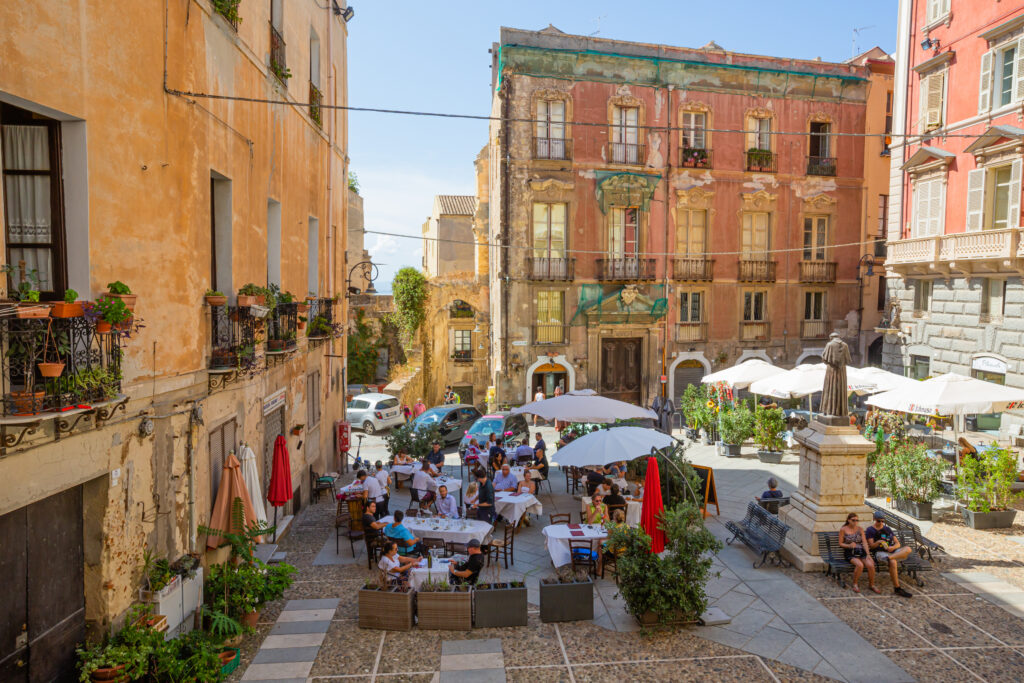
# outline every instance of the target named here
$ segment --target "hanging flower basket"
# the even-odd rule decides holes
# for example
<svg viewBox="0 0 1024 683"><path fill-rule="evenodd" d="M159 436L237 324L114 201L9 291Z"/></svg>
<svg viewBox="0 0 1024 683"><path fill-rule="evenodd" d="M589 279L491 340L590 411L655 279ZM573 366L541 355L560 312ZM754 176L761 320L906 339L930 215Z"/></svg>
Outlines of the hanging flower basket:
<svg viewBox="0 0 1024 683"><path fill-rule="evenodd" d="M58 377L62 374L66 364L62 362L41 362L37 364L40 375L46 378L53 378Z"/></svg>

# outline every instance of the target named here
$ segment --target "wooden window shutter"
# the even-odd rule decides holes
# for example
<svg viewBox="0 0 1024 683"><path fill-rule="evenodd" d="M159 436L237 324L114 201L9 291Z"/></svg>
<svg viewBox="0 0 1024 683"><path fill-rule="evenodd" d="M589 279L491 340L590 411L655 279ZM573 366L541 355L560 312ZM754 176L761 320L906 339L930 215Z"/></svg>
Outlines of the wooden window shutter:
<svg viewBox="0 0 1024 683"><path fill-rule="evenodd" d="M944 179L937 179L933 181L932 198L932 235L944 235L945 200L946 188L946 183Z"/></svg>
<svg viewBox="0 0 1024 683"><path fill-rule="evenodd" d="M1012 99L1013 102L1019 102L1024 101L1024 37L1018 39L1016 44Z"/></svg>
<svg viewBox="0 0 1024 683"><path fill-rule="evenodd" d="M930 77L921 77L919 80L919 97L918 120L917 122L918 132L924 132L926 128L928 101L927 95L929 91L929 83Z"/></svg>
<svg viewBox="0 0 1024 683"><path fill-rule="evenodd" d="M966 230L971 231L981 230L983 226L984 207L985 169L975 169L968 172L967 206L966 215Z"/></svg>
<svg viewBox="0 0 1024 683"><path fill-rule="evenodd" d="M994 50L990 50L982 55L981 63L979 88L978 113L981 114L987 112L991 107L993 79L993 67L995 55Z"/></svg>
<svg viewBox="0 0 1024 683"><path fill-rule="evenodd" d="M930 75L927 81L928 89L927 88L926 121L926 128L930 128L942 125L943 92L944 88L945 72L940 72Z"/></svg>
<svg viewBox="0 0 1024 683"><path fill-rule="evenodd" d="M931 214L931 195L932 185L931 181L920 181L918 184L917 199L917 219L915 229L915 237L924 237L929 235L929 231Z"/></svg>
<svg viewBox="0 0 1024 683"><path fill-rule="evenodd" d="M1018 159L1012 162L1009 190L1008 209L1007 214L1009 227L1014 228L1019 227L1020 217L1021 180L1022 168L1022 161Z"/></svg>

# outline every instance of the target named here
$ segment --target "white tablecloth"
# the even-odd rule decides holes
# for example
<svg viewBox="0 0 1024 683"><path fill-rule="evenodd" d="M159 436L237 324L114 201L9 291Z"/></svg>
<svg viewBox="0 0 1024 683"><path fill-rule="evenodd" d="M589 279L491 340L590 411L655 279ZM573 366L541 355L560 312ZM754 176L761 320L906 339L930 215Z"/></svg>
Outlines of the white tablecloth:
<svg viewBox="0 0 1024 683"><path fill-rule="evenodd" d="M528 511L537 515L543 514L543 508L538 499L533 494L514 494L510 492L496 492L495 497L495 512L508 520L517 521Z"/></svg>
<svg viewBox="0 0 1024 683"><path fill-rule="evenodd" d="M492 525L482 521L473 519L456 519L452 520L437 518L424 519L407 517L401 523L418 538L440 538L447 542L463 544L474 538L482 543L493 529ZM393 521L393 517L389 515L378 520L388 525Z"/></svg>
<svg viewBox="0 0 1024 683"><path fill-rule="evenodd" d="M397 475L403 475L404 478L409 478L417 471L423 468L419 462L409 465L395 465L391 467L391 473L397 477Z"/></svg>
<svg viewBox="0 0 1024 683"><path fill-rule="evenodd" d="M414 590L418 590L422 583L429 579L436 581L442 580L451 582L449 571L448 567L450 560L459 558L434 558L433 563L431 568L427 569L427 561L424 557L420 562L420 565L415 567L409 571L409 584Z"/></svg>
<svg viewBox="0 0 1024 683"><path fill-rule="evenodd" d="M555 568L570 564L571 558L569 547L569 540L582 541L589 540L596 542L606 539L608 535L607 531L601 526L578 525L582 535L577 536L571 535L569 525L560 524L546 526L542 532L546 539L546 544Z"/></svg>
<svg viewBox="0 0 1024 683"><path fill-rule="evenodd" d="M640 524L642 508L642 501L636 501L627 499L626 516L626 524L630 526L637 526ZM591 497L582 497L581 512L583 516L581 519L585 518L587 508L591 503ZM611 515L611 511L608 513Z"/></svg>

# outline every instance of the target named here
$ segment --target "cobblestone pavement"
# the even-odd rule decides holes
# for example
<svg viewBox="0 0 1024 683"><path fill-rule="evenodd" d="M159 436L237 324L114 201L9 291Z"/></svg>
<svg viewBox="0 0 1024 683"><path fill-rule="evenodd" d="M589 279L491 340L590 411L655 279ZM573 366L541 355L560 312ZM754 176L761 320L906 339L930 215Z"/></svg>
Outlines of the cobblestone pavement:
<svg viewBox="0 0 1024 683"><path fill-rule="evenodd" d="M552 493L543 492L544 515L517 537L515 562L509 570L501 569L502 579L522 576L530 589L530 622L523 628L477 629L466 633L446 631L379 632L357 628L357 591L368 574L365 554L358 545L355 559L343 537L339 554L334 554L334 503L325 499L302 510L279 547L298 569L296 580L283 599L267 606L254 633L244 639L242 664L229 680L240 680L289 600L336 598L339 602L307 681L440 681L443 641L501 639L507 681L611 681L632 680L701 681L819 681L827 677L699 635L702 629L687 628L643 634L625 617L611 581L597 584L594 622L541 624L537 612L536 580L551 573L549 558L537 537L550 512L578 512L581 504L566 493L563 475L552 475ZM941 513L938 521L925 533L951 551L908 600L895 598L885 573L877 580L883 594L855 594L818 574L805 574L791 569L771 570L825 608L877 652L920 681L1024 681L1024 621L979 594L964 582L973 571L978 586L1005 586L1024 591L1024 546L1013 537L1024 536L1024 527L1001 532L967 530L953 513ZM709 517L712 530L739 514L771 474L787 489L797 482L796 456L787 456L782 465L764 465L751 455L735 459L719 458L710 447L693 447L688 455L696 462L714 466L722 514ZM863 680L864 667L845 664L818 670L838 679ZM747 550L733 547L716 561L716 567L732 568ZM377 451L371 436L364 443L364 457ZM391 509L405 508L403 494L397 495ZM721 576L711 592L724 595ZM778 579L755 574L764 586ZM327 564L313 564L317 557L329 557ZM954 581L943 574L964 574Z"/></svg>

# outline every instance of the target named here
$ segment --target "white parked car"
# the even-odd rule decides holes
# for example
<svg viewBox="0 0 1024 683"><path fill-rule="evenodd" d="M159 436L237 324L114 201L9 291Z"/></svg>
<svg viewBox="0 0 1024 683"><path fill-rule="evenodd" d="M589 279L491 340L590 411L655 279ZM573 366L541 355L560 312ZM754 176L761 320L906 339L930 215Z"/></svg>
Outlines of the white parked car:
<svg viewBox="0 0 1024 683"><path fill-rule="evenodd" d="M390 395L378 393L367 393L356 396L347 405L347 419L354 429L360 428L369 436L380 430L405 424L398 399Z"/></svg>

